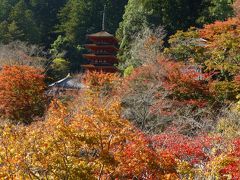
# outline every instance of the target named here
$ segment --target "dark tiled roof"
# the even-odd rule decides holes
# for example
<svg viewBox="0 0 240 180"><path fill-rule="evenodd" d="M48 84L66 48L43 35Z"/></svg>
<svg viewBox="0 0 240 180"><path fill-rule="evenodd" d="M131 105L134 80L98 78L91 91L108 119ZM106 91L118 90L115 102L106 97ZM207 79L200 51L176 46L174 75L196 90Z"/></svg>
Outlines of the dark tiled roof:
<svg viewBox="0 0 240 180"><path fill-rule="evenodd" d="M63 79L60 80L56 82L49 85L50 88L55 87L63 88L68 89L82 89L87 87L83 84L78 81L80 80L71 77L69 73L69 75Z"/></svg>

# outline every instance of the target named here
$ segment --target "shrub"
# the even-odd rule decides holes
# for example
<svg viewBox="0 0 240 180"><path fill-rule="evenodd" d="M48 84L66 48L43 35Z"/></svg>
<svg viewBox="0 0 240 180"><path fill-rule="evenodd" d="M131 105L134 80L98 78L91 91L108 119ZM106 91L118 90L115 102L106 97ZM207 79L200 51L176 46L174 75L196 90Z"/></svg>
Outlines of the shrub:
<svg viewBox="0 0 240 180"><path fill-rule="evenodd" d="M0 73L0 111L2 116L9 119L19 122L29 123L33 118L35 116L41 116L43 113L45 104L44 101L45 100L44 95L45 86L44 81L44 77L41 73L41 71L32 67L26 66L4 66Z"/></svg>

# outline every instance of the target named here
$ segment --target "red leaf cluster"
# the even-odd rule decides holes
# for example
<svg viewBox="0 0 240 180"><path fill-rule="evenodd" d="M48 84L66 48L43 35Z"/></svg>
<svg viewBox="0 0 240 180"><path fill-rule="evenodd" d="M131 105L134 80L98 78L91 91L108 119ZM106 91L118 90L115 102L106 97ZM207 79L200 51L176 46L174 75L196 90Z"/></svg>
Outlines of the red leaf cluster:
<svg viewBox="0 0 240 180"><path fill-rule="evenodd" d="M230 157L234 159L234 161L226 166L225 168L220 171L221 176L222 175L229 174L232 176L232 179L240 179L240 139L236 139L233 143L233 151L229 154L227 155Z"/></svg>
<svg viewBox="0 0 240 180"><path fill-rule="evenodd" d="M27 66L5 66L0 72L0 111L5 117L10 119L15 120L26 122L30 121L32 117L37 115L41 115L43 110L44 104L44 89L45 91L44 75L42 75L40 70Z"/></svg>
<svg viewBox="0 0 240 180"><path fill-rule="evenodd" d="M192 138L179 134L174 133L170 134L163 133L163 134L153 136L152 139L153 144L154 148L155 148L159 150L163 150L170 152L175 156L175 158L182 160L187 161L193 165L195 164L204 163L208 162L210 159L210 152L213 145L215 143L221 139L216 138L212 138L207 136L200 136Z"/></svg>

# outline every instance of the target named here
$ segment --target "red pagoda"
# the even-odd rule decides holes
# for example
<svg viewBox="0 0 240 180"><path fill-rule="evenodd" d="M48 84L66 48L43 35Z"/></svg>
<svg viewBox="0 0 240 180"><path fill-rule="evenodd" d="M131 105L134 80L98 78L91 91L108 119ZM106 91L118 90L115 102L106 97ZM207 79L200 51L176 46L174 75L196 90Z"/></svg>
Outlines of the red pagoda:
<svg viewBox="0 0 240 180"><path fill-rule="evenodd" d="M85 47L90 53L88 54L83 54L83 57L88 60L89 63L87 64L82 65L82 68L87 71L93 71L111 73L117 72L117 68L114 65L118 63L118 60L116 56L118 49L117 47L118 43L117 39L111 34L105 31L105 26L104 28L105 20L105 11L104 9L103 18L102 31L94 34L87 35L87 39L93 43L91 44L86 44Z"/></svg>

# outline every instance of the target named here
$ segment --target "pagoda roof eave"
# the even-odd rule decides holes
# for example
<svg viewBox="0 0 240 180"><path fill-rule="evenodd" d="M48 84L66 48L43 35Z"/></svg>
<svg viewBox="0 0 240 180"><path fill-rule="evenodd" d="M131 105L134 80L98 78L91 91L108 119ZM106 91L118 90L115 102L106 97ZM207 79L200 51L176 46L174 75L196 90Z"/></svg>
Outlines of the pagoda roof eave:
<svg viewBox="0 0 240 180"><path fill-rule="evenodd" d="M105 61L109 63L118 63L118 61L117 57L113 56L92 56L88 54L83 55L84 58L90 61L94 61L99 60Z"/></svg>
<svg viewBox="0 0 240 180"><path fill-rule="evenodd" d="M98 70L102 71L100 70L107 71L116 72L119 70L114 66L97 66L91 65L87 64L89 65L82 65L81 67L87 70L95 70L100 71Z"/></svg>
<svg viewBox="0 0 240 180"><path fill-rule="evenodd" d="M85 48L90 49L110 49L114 51L118 51L119 49L112 45L104 45L90 44L85 44L85 46L84 44Z"/></svg>
<svg viewBox="0 0 240 180"><path fill-rule="evenodd" d="M105 31L101 31L96 33L90 34L88 34L87 37L115 37L113 35Z"/></svg>
<svg viewBox="0 0 240 180"><path fill-rule="evenodd" d="M109 33L105 31L102 31L97 33L86 35L87 38L93 41L94 39L97 40L106 39L110 39L114 41L114 43L118 43L118 39L116 37Z"/></svg>
<svg viewBox="0 0 240 180"><path fill-rule="evenodd" d="M83 66L81 67L91 68L95 68L99 69L103 68L110 69L118 69L114 66L107 66L101 65L103 66L98 66L90 64L85 64L80 66Z"/></svg>
<svg viewBox="0 0 240 180"><path fill-rule="evenodd" d="M114 37L107 38L105 37L89 37L88 39L95 43L99 42L100 41L105 41L112 44L117 45L118 44L118 40Z"/></svg>
<svg viewBox="0 0 240 180"><path fill-rule="evenodd" d="M103 55L89 54L83 54L83 57L86 58L100 58L113 59L117 59L117 57L112 55Z"/></svg>

